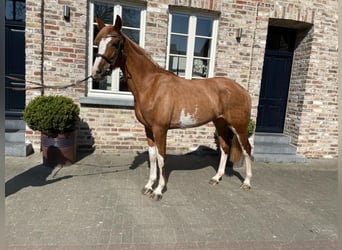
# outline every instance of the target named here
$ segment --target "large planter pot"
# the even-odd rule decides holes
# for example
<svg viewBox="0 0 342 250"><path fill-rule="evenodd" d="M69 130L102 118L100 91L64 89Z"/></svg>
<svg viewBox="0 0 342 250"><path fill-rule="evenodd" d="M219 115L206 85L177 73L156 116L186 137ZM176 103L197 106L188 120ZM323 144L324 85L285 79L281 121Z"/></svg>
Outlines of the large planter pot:
<svg viewBox="0 0 342 250"><path fill-rule="evenodd" d="M68 166L76 162L77 142L76 144L77 132L75 129L75 131L69 132L62 134L57 134L52 136L42 133L41 136L41 145L43 157L43 163L45 166L54 167L58 165Z"/></svg>

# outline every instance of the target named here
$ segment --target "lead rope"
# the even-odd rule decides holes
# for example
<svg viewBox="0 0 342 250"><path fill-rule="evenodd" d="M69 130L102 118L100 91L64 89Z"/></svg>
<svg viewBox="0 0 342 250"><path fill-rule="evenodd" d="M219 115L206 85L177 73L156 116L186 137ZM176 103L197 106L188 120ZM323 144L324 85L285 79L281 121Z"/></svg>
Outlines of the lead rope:
<svg viewBox="0 0 342 250"><path fill-rule="evenodd" d="M90 78L94 78L90 75L88 76L82 80L80 80L75 83L61 86L51 85L46 86L48 85L41 86L41 84L36 82L29 81L25 81L27 82L34 85L38 85L40 86L32 87L27 87L23 88L17 87L5 87L5 88L17 91L33 90L40 89L65 89L71 87L77 86L86 81ZM20 78L11 76L6 76L6 78L16 81L21 81L23 82L24 80Z"/></svg>

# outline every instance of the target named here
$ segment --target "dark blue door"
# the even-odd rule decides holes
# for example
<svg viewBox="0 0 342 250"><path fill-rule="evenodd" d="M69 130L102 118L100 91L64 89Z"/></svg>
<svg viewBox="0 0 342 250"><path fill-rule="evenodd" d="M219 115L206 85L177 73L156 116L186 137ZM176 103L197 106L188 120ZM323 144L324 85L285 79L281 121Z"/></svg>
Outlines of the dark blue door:
<svg viewBox="0 0 342 250"><path fill-rule="evenodd" d="M286 111L287 101L291 72L295 39L295 30L276 27L270 27L268 31L268 35L264 61L261 86L258 109L256 131L259 132L263 132L282 133L284 125Z"/></svg>
<svg viewBox="0 0 342 250"><path fill-rule="evenodd" d="M5 41L5 71L6 79L5 83L6 87L5 96L5 106L6 116L21 116L23 110L25 106L25 91L12 90L15 88L25 89L25 0L6 0Z"/></svg>

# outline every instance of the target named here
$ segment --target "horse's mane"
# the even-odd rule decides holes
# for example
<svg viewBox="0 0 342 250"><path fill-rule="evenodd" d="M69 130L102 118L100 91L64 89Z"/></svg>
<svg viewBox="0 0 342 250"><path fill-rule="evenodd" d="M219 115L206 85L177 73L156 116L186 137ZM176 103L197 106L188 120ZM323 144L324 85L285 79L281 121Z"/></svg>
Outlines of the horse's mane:
<svg viewBox="0 0 342 250"><path fill-rule="evenodd" d="M148 59L156 68L158 72L173 74L175 74L174 73L167 70L163 68L156 62L154 60L147 52L133 41L125 34L121 31L121 35L123 36L125 40L129 41L129 42L135 49L137 51L142 55Z"/></svg>

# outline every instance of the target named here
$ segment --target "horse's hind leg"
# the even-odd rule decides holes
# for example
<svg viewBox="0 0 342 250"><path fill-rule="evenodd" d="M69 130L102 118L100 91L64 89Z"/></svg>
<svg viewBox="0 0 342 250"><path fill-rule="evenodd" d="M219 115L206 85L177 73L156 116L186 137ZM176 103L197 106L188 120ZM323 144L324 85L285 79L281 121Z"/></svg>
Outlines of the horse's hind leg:
<svg viewBox="0 0 342 250"><path fill-rule="evenodd" d="M243 183L241 186L242 189L248 191L246 190L250 190L251 186L250 181L252 177L251 156L250 158L251 148L248 139L247 135L244 143L242 143L244 148L243 151L244 158L244 162L246 169L246 175Z"/></svg>
<svg viewBox="0 0 342 250"><path fill-rule="evenodd" d="M214 121L215 126L218 134L218 139L221 153L219 165L216 175L214 177L213 176L209 182L210 184L214 185L218 184L225 172L226 165L230 148L229 145L230 135L230 131L226 123L223 119L219 119Z"/></svg>
<svg viewBox="0 0 342 250"><path fill-rule="evenodd" d="M230 128L233 132L237 138L241 148L243 154L245 167L246 167L246 175L242 185L241 186L242 189L245 190L250 190L251 186L250 181L252 177L251 160L250 156L251 152L251 148L250 144L248 140L248 136L246 131L240 133L236 131L234 127L231 126Z"/></svg>
<svg viewBox="0 0 342 250"><path fill-rule="evenodd" d="M250 190L251 186L250 181L252 176L251 163L251 159L249 155L247 154L248 155L244 155L245 164L246 168L246 176L242 185L241 186L242 189L247 191Z"/></svg>

